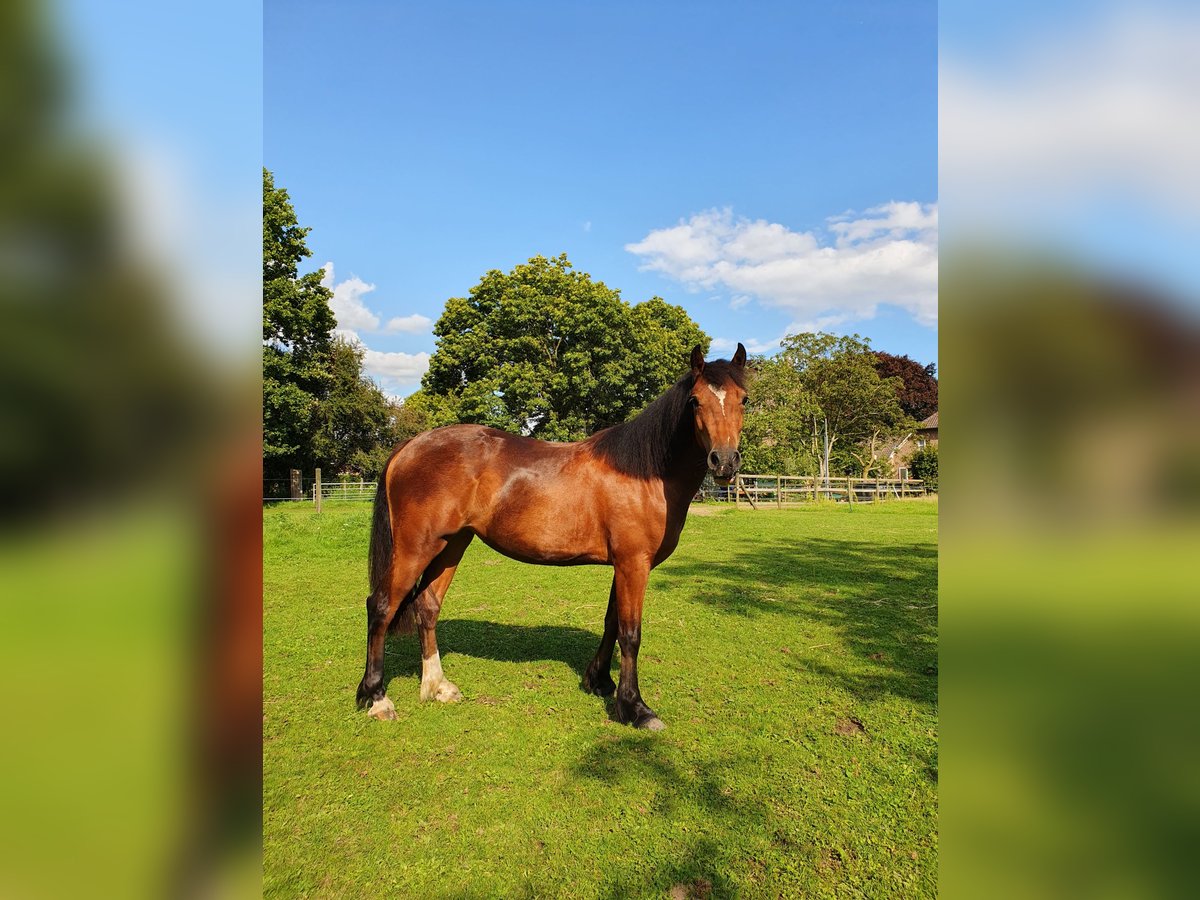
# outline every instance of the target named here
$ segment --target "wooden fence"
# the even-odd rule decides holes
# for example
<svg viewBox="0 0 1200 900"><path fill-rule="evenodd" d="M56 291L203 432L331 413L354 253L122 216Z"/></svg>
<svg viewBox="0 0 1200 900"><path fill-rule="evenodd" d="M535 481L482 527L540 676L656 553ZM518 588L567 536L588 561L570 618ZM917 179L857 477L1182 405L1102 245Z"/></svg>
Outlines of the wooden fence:
<svg viewBox="0 0 1200 900"><path fill-rule="evenodd" d="M712 483L714 490L704 498L748 506L752 508L775 507L822 500L853 503L858 502L877 502L888 499L922 496L926 493L924 482L918 479L902 479L831 477L738 474L734 483L724 490ZM706 479L706 488L711 483Z"/></svg>

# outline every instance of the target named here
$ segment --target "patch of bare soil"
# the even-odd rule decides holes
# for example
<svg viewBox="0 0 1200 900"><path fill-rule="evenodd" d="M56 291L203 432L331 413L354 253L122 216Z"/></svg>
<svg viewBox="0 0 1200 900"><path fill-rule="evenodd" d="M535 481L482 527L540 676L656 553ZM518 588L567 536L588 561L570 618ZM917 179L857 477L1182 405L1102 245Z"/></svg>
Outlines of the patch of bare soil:
<svg viewBox="0 0 1200 900"><path fill-rule="evenodd" d="M834 872L843 868L843 860L840 851L835 848L822 850L817 866L819 871L826 873Z"/></svg>
<svg viewBox="0 0 1200 900"><path fill-rule="evenodd" d="M835 727L835 733L844 736L855 736L865 734L866 729L862 722L855 717L838 718Z"/></svg>
<svg viewBox="0 0 1200 900"><path fill-rule="evenodd" d="M707 879L696 879L687 883L679 883L672 886L669 893L670 900L708 900L712 892L712 885Z"/></svg>
<svg viewBox="0 0 1200 900"><path fill-rule="evenodd" d="M844 852L836 848L828 848L821 851L817 865L818 871L824 874L833 874L842 869L846 863L853 860L856 856L853 851L848 849Z"/></svg>

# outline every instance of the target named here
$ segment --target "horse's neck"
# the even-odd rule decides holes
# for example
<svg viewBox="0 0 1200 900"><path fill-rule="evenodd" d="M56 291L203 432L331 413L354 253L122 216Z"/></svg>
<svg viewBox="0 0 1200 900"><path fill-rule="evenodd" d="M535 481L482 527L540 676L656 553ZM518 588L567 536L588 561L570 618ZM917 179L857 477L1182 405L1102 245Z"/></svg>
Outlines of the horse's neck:
<svg viewBox="0 0 1200 900"><path fill-rule="evenodd" d="M692 424L682 425L673 443L670 463L663 475L663 482L671 489L669 493L675 503L686 509L700 487L707 472L707 463L704 450L697 442Z"/></svg>

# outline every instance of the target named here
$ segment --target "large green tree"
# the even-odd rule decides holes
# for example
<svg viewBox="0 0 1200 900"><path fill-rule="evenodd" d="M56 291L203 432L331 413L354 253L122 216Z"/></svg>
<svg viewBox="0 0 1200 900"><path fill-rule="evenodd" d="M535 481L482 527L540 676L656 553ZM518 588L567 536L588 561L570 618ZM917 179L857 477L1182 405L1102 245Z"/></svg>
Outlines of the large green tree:
<svg viewBox="0 0 1200 900"><path fill-rule="evenodd" d="M300 226L286 190L275 186L272 173L263 169L263 430L264 468L268 474L278 474L291 467L308 469L316 463L315 436L319 403L334 383L332 333L336 321L328 303L333 293L321 283L322 273L318 270L301 275L298 269L302 260L312 255L304 239L311 229Z"/></svg>
<svg viewBox="0 0 1200 900"><path fill-rule="evenodd" d="M844 471L867 468L855 454L862 446L877 443L882 435L896 431L911 422L900 407L898 398L903 382L898 378L881 378L875 368L876 358L867 341L857 336L840 336L818 332L789 335L783 340L780 358L795 370L812 405L807 412L818 447L819 473L827 478L835 466Z"/></svg>
<svg viewBox="0 0 1200 900"><path fill-rule="evenodd" d="M630 347L632 360L632 376L634 392L627 415L639 411L663 392L665 388L673 383L687 367L692 348L699 344L707 354L711 341L681 306L669 304L658 296L630 307L633 343Z"/></svg>
<svg viewBox="0 0 1200 900"><path fill-rule="evenodd" d="M741 445L744 470L748 472L796 475L811 475L816 473L818 456L812 441L811 419L817 410L799 371L784 358L778 356L771 358L762 357L751 360L752 378L749 403L745 414Z"/></svg>
<svg viewBox="0 0 1200 900"><path fill-rule="evenodd" d="M435 424L452 421L477 423L551 440L577 440L628 418L665 389L684 370L690 349L699 343L706 351L711 340L682 309L657 298L632 306L621 299L619 292L574 269L564 254L552 259L538 256L506 273L493 269L463 298L451 298L434 329L438 344L423 382L423 401Z"/></svg>

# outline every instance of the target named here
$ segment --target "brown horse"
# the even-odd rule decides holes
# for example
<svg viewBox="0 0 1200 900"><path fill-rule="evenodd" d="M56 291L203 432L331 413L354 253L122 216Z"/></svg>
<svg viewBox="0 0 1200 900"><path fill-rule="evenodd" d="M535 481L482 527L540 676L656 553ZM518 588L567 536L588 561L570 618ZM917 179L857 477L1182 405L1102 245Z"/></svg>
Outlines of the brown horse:
<svg viewBox="0 0 1200 900"><path fill-rule="evenodd" d="M384 642L389 628L409 632L419 625L422 656L421 699L454 702L463 695L443 674L435 631L442 602L464 552L474 535L504 555L525 562L547 565L602 564L615 568L601 643L583 678L583 688L603 697L616 692L616 720L657 731L665 726L639 695L637 668L643 600L650 572L675 550L692 499L707 471L727 485L741 464L738 449L745 399L745 348L739 343L732 360L706 363L699 345L691 352L691 370L635 418L576 443L544 442L476 425L453 425L424 433L396 447L379 478L372 531L366 668L356 698L377 719L395 719L395 708L386 695L383 674ZM609 672L615 641L621 646L620 683L615 685Z"/></svg>

